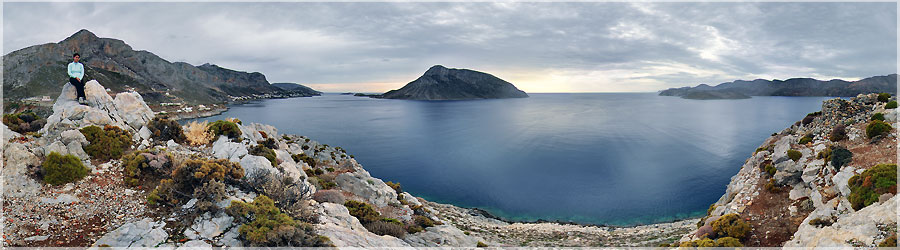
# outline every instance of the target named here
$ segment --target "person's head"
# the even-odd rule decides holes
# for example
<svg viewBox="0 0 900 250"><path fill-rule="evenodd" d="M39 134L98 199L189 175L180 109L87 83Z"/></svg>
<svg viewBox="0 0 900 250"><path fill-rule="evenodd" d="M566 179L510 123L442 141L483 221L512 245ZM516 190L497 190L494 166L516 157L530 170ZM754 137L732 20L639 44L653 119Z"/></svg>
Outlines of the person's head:
<svg viewBox="0 0 900 250"><path fill-rule="evenodd" d="M80 54L78 53L74 53L73 58L74 62L79 62L80 58Z"/></svg>

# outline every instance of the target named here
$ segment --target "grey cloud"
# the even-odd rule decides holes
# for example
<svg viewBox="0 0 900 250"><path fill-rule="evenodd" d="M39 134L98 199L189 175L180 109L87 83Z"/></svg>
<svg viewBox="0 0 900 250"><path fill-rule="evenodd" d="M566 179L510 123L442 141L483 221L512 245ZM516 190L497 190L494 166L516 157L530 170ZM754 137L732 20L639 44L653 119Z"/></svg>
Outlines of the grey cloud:
<svg viewBox="0 0 900 250"><path fill-rule="evenodd" d="M5 3L4 8L4 53L32 45L59 41L84 27L101 36L122 39L136 49L150 51L171 61L184 61L196 65L208 62L239 70L264 72L271 82L330 83L358 83L361 89L368 83L395 82L398 88L434 64L482 70L492 73L557 71L570 73L631 70L635 76L621 77L604 85L590 84L594 91L635 90L626 85L640 86L642 91L702 83L714 83L748 78L826 76L854 78L896 73L896 3Z"/></svg>

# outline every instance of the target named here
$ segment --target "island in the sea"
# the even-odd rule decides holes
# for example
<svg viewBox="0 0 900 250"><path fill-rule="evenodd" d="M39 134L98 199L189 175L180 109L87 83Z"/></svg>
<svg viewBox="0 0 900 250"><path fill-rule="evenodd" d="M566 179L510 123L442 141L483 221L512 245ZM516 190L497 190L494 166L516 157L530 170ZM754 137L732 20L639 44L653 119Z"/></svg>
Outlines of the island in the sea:
<svg viewBox="0 0 900 250"><path fill-rule="evenodd" d="M394 99L425 100L460 100L514 98L524 98L529 96L524 91L520 90L510 83L490 74L467 69L446 68L440 65L435 65L428 69L422 76L399 89L389 91L380 95L357 95L377 98Z"/></svg>
<svg viewBox="0 0 900 250"><path fill-rule="evenodd" d="M758 79L751 81L739 80L723 83L713 86L702 84L692 87L670 88L659 93L660 96L679 96L686 99L745 99L751 96L828 96L851 97L868 93L896 93L896 87L897 73L883 76L875 76L855 81L848 81L837 79L823 81L810 78L793 78L785 80L770 80Z"/></svg>

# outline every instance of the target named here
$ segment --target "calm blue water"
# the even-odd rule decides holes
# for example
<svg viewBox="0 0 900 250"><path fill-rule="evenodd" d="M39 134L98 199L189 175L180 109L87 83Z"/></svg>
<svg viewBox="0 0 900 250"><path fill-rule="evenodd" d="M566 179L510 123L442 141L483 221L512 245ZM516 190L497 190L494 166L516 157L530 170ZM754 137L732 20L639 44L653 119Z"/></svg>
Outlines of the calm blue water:
<svg viewBox="0 0 900 250"><path fill-rule="evenodd" d="M333 94L318 97L268 100L234 106L223 114L202 120L212 120L237 117L244 122L256 122L274 125L282 133L305 135L319 142L344 148L358 160L373 176L402 184L404 190L432 201L481 208L506 219L532 221L538 219L613 225L647 224L704 215L707 208L722 195L728 182L754 150L772 133L784 129L811 112L819 110L825 97L757 97L741 100L712 100L702 101L658 96L654 93L593 93L589 94L531 94L531 98L469 101L419 101L374 99Z"/></svg>

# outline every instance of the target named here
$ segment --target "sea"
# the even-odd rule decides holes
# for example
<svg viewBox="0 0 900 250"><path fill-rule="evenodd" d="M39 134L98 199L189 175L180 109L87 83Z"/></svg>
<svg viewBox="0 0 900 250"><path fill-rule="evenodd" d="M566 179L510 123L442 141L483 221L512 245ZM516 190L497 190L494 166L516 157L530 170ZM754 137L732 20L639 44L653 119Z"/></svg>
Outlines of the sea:
<svg viewBox="0 0 900 250"><path fill-rule="evenodd" d="M527 98L454 101L424 101L376 99L334 93L315 97L260 100L232 106L222 114L195 120L214 120L237 117L245 124L253 122L274 125L279 132L306 136L321 143L344 148L375 177L402 184L403 190L431 201L484 210L509 221L554 221L613 226L629 226L665 222L703 216L710 204L718 200L732 177L767 137L790 126L808 113L820 110L822 101L831 97L758 97L736 100L692 100L647 93L536 93Z"/></svg>

